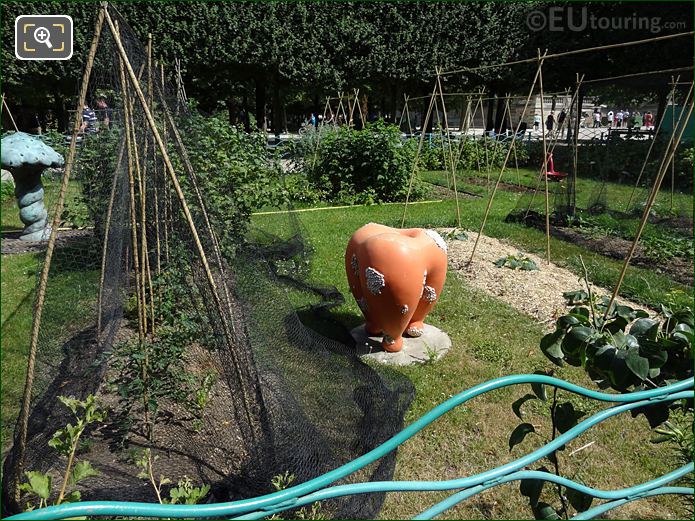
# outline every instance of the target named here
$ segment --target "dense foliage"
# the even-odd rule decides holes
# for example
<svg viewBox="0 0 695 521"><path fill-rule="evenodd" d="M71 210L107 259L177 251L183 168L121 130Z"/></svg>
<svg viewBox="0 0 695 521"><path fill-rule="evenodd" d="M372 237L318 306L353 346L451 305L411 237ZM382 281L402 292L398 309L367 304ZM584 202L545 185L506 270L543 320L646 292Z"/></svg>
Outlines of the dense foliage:
<svg viewBox="0 0 695 521"><path fill-rule="evenodd" d="M194 110L179 122L180 130L199 183L210 218L217 224L216 229L225 234L224 238L236 244L244 234L251 212L265 205L283 203L284 198L280 182L280 171L268 158L265 135L258 132L246 134L243 130L230 124L225 116L220 113L206 118ZM187 176L182 176L181 183L188 191L192 190ZM174 154L174 165L178 172L184 171L178 160L178 155Z"/></svg>
<svg viewBox="0 0 695 521"><path fill-rule="evenodd" d="M414 140L403 141L398 127L379 121L368 125L363 131L345 127L338 128L324 127L312 136L309 141L297 143L300 168L311 186L324 199L335 202L368 204L366 203L404 201L408 193L415 158L416 144ZM410 198L415 200L425 194L421 183L413 182Z"/></svg>
<svg viewBox="0 0 695 521"><path fill-rule="evenodd" d="M377 102L381 111L393 113L402 102L402 93L419 94L430 92L436 66L451 70L534 56L539 48L556 52L650 37L637 31L608 31L589 27L583 31L531 31L525 22L528 12L539 10L547 14L554 4L542 2L507 3L503 8L493 2L200 2L189 4L184 18L177 2L114 2L112 12L118 11L143 43L151 32L154 37L154 56L170 66L179 57L188 94L204 101L206 111L255 100L256 117L271 107L277 124L284 107L297 113L322 110L319 96L359 88L365 105ZM81 75L92 34L97 7L97 2L6 2L2 2L2 55L4 84L11 104L54 110L62 114L63 123L75 92L75 79ZM676 40L638 48L617 49L606 53L598 61L593 53L557 61L543 72L546 89L573 87L577 72L586 72L593 78L635 72L634 58L639 51L640 70L655 70L686 65L692 59L691 48ZM13 23L17 14L69 14L75 22L75 54L72 60L52 62L18 61L13 56ZM669 23L682 32L692 29L692 5L682 1L665 10L657 6L603 2L578 7L597 17L633 17L635 12L644 17L657 17L665 29ZM474 75L447 76L445 88L453 90L484 85L494 93L518 92L533 77L535 66L484 70ZM655 86L641 82L633 85L618 85L614 98L626 99L624 92L653 93Z"/></svg>
<svg viewBox="0 0 695 521"><path fill-rule="evenodd" d="M427 141L422 150L419 165L426 170L443 170L451 168L450 156L453 156L457 169L485 171L489 168L500 168L503 164L509 150L512 144L511 140L500 140L489 138L479 139L452 139L451 146L451 154L449 150L449 143L445 137L438 136ZM508 169L518 166L525 166L529 164L529 156L527 144L519 141L511 152L507 166Z"/></svg>

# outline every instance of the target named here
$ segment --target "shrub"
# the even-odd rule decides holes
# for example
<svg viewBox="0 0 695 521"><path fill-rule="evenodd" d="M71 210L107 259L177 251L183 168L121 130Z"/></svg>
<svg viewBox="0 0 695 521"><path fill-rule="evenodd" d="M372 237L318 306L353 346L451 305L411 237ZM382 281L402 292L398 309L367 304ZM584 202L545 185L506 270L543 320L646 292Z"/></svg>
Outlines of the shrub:
<svg viewBox="0 0 695 521"><path fill-rule="evenodd" d="M336 129L326 128L311 134L304 140L300 140L295 149L298 162L314 190L330 201L348 203L369 203L399 201L405 200L408 190L417 143L414 140L403 142L398 127L380 121L370 124L363 130L357 130L346 127ZM425 194L424 185L414 181L410 199L417 199Z"/></svg>
<svg viewBox="0 0 695 521"><path fill-rule="evenodd" d="M262 132L246 133L241 129L229 124L226 113L205 117L193 111L191 115L180 122L180 131L187 148L189 157L196 173L210 218L217 224L216 229L223 232L228 244L237 244L245 233L251 212L266 205L278 206L286 201L286 192L282 186L280 170L268 160L266 136ZM180 176L181 185L193 197L190 182L186 176ZM184 171L176 153L171 158L178 173Z"/></svg>

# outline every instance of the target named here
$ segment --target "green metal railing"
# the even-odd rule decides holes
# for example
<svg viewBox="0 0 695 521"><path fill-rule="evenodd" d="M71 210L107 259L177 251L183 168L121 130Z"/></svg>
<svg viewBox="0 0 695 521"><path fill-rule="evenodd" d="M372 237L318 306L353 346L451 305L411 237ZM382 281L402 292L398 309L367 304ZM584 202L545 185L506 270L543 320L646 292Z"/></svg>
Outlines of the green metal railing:
<svg viewBox="0 0 695 521"><path fill-rule="evenodd" d="M418 515L414 519L431 519L470 497L498 485L524 479L535 479L555 483L607 501L578 515L573 519L590 519L619 506L642 498L666 494L693 495L693 488L668 485L693 472L693 462L660 477L632 487L615 490L594 489L568 479L546 472L521 470L529 465L554 452L593 426L615 415L659 402L668 402L694 398L693 377L666 387L625 394L610 394L593 391L552 377L534 374L506 376L477 385L454 396L434 408L381 445L353 461L311 480L287 489L255 498L224 503L195 505L170 505L109 501L90 501L53 506L16 515L7 519L19 520L24 519L46 520L82 516L105 516L191 518L219 517L238 519L258 519L287 510L334 498L358 494L392 492L431 491L454 491L451 495ZM617 404L591 416L540 448L509 463L469 477L440 481L383 481L329 486L333 483L380 459L440 417L473 398L494 390L514 385L534 383L548 385L599 401Z"/></svg>

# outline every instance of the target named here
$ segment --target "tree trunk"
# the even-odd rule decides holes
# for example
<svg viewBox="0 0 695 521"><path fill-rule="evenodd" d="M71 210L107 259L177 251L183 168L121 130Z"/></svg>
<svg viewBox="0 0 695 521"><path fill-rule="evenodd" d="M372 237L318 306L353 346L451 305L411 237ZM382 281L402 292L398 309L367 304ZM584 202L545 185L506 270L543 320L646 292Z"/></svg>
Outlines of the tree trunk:
<svg viewBox="0 0 695 521"><path fill-rule="evenodd" d="M430 117L425 128L424 119L427 114L427 109L431 100L430 98L425 98L423 102L423 107L421 128L423 128L423 131L428 134L431 134L433 130L433 125L436 118L435 109L437 107L433 106Z"/></svg>
<svg viewBox="0 0 695 521"><path fill-rule="evenodd" d="M368 97L365 93L360 96L360 104L362 117L360 123L360 129L364 129L365 126L369 119L368 116Z"/></svg>
<svg viewBox="0 0 695 521"><path fill-rule="evenodd" d="M67 132L69 123L69 116L65 105L65 101L63 97L57 90L54 94L54 106L55 116L59 132Z"/></svg>
<svg viewBox="0 0 695 521"><path fill-rule="evenodd" d="M505 98L501 97L497 98L497 103L495 117L495 129L496 133L501 133L505 124L506 115L505 106Z"/></svg>
<svg viewBox="0 0 695 521"><path fill-rule="evenodd" d="M282 102L280 89L279 82L276 77L273 84L272 117L272 129L275 135L279 135L282 130Z"/></svg>
<svg viewBox="0 0 695 521"><path fill-rule="evenodd" d="M265 91L266 85L264 80L260 78L255 78L255 110L256 124L257 128L263 131L267 129L265 113L266 115L266 93Z"/></svg>
<svg viewBox="0 0 695 521"><path fill-rule="evenodd" d="M494 130L494 100L491 96L491 98L487 100L487 110L485 126L486 131Z"/></svg>
<svg viewBox="0 0 695 521"><path fill-rule="evenodd" d="M244 92L242 103L242 120L244 127L245 132L248 133L251 131L250 127L249 106L248 101L248 95Z"/></svg>
<svg viewBox="0 0 695 521"><path fill-rule="evenodd" d="M237 123L237 116L233 100L229 97L225 102L227 108L228 114L228 118L229 124L233 126Z"/></svg>

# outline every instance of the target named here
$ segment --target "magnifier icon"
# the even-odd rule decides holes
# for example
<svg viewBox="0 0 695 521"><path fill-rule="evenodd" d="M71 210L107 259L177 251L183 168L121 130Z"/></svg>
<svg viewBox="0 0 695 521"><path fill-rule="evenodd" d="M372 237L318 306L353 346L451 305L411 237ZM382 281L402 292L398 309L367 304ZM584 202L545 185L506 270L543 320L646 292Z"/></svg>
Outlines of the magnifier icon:
<svg viewBox="0 0 695 521"><path fill-rule="evenodd" d="M34 32L34 37L37 42L44 44L50 49L53 47L50 41L50 32L44 27L38 27Z"/></svg>

